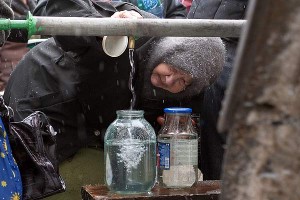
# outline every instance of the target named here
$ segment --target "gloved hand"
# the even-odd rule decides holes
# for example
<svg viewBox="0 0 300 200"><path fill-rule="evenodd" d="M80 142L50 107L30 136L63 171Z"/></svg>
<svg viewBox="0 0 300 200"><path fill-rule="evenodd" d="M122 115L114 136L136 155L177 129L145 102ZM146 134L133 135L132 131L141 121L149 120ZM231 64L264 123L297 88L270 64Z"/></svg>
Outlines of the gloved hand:
<svg viewBox="0 0 300 200"><path fill-rule="evenodd" d="M12 9L10 7L10 2L9 4L4 1L5 0L0 0L0 18L6 18L6 19L8 18L13 19L14 16L13 13ZM1 47L9 35L10 31L9 30L7 31L0 30L0 45Z"/></svg>

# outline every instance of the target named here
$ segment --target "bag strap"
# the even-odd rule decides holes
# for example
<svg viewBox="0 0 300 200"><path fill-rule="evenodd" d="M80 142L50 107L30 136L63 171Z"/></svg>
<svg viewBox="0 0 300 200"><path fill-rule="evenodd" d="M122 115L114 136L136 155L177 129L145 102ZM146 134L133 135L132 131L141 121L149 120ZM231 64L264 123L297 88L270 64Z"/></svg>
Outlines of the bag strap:
<svg viewBox="0 0 300 200"><path fill-rule="evenodd" d="M0 115L1 117L5 117L12 118L14 114L13 109L10 107L5 105L4 100L2 95L0 95Z"/></svg>

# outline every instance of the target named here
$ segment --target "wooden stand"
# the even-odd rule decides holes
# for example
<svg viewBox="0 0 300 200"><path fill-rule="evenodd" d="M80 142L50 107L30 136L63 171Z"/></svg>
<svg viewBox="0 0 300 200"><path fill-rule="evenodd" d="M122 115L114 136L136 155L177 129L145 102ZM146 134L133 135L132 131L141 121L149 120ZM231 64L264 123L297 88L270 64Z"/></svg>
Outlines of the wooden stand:
<svg viewBox="0 0 300 200"><path fill-rule="evenodd" d="M217 200L221 192L220 187L222 182L217 180L215 181L199 181L198 184L191 188L183 189L170 189L162 188L155 186L150 194L123 195L110 193L109 189L105 185L101 185L91 186L92 185L83 186L81 190L82 198L84 200L145 200L187 200L185 199L194 200Z"/></svg>

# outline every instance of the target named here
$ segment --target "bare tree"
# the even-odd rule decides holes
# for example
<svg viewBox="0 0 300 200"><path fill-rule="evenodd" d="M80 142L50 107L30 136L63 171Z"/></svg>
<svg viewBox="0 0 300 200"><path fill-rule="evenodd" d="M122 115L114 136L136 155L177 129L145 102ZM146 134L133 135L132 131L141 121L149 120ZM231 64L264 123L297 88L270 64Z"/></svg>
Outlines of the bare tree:
<svg viewBox="0 0 300 200"><path fill-rule="evenodd" d="M246 200L250 199L261 200L281 199L300 200L300 69L300 0L251 0L249 9L248 22L241 39L232 79L225 99L220 117L219 126L220 131L229 130L228 147L224 160L222 193L220 197L224 200L233 200L237 199Z"/></svg>

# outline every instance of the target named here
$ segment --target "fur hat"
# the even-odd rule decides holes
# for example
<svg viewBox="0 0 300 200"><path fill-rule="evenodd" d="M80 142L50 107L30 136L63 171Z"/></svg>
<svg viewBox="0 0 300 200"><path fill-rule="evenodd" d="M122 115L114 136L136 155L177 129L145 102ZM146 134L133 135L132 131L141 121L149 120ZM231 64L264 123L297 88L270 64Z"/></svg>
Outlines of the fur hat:
<svg viewBox="0 0 300 200"><path fill-rule="evenodd" d="M146 68L143 71L144 82L143 91L143 96L152 99L174 99L178 100L196 95L200 93L204 87L207 87L215 81L222 71L225 60L225 47L221 39L216 37L165 37L152 42L152 47L148 52ZM191 84L184 91L177 93L172 93L152 85L151 80L151 75L154 68L161 63L165 63L184 71L191 75L193 79Z"/></svg>
<svg viewBox="0 0 300 200"><path fill-rule="evenodd" d="M13 16L13 12L10 7L6 4L4 0L0 0L0 18L8 18L12 19L14 15ZM8 36L10 31L9 30L7 31L0 30L0 46L2 46L5 41L6 40Z"/></svg>

